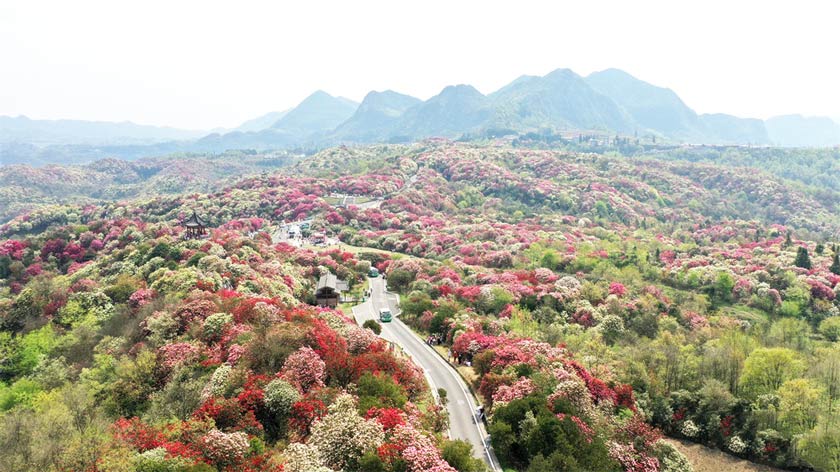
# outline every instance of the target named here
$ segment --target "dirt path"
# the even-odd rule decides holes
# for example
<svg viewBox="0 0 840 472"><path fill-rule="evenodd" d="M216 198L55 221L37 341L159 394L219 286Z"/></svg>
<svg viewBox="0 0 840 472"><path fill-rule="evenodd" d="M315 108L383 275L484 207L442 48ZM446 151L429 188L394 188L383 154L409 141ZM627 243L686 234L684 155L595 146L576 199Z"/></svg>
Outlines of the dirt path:
<svg viewBox="0 0 840 472"><path fill-rule="evenodd" d="M709 448L702 445L686 441L670 438L664 439L674 446L687 457L696 472L783 472L779 469L746 461L718 450Z"/></svg>

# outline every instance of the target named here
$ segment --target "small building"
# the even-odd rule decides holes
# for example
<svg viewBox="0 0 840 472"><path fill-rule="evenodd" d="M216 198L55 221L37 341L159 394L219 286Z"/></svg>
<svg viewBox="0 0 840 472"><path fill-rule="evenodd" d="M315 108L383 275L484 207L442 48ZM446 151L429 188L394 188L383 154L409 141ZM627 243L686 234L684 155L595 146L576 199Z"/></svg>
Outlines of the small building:
<svg viewBox="0 0 840 472"><path fill-rule="evenodd" d="M288 238L293 239L300 238L302 234L302 231L299 225L295 224L291 224L288 228Z"/></svg>
<svg viewBox="0 0 840 472"><path fill-rule="evenodd" d="M188 239L198 239L204 237L207 233L207 224L199 217L195 211L193 211L192 216L185 221L184 225L186 229L185 238Z"/></svg>
<svg viewBox="0 0 840 472"><path fill-rule="evenodd" d="M338 305L341 292L347 291L349 287L346 281L339 279L333 274L329 273L321 276L318 282L315 294L316 301L318 306L334 308Z"/></svg>
<svg viewBox="0 0 840 472"><path fill-rule="evenodd" d="M327 233L322 231L320 232L316 232L311 235L310 240L311 244L316 245L322 245L326 244L327 239L326 234Z"/></svg>

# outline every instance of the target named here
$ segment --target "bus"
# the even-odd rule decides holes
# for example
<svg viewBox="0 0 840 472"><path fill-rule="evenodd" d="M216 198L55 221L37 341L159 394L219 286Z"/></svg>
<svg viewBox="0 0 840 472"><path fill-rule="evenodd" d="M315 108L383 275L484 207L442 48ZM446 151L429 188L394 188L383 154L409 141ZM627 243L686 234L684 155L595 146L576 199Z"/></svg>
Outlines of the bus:
<svg viewBox="0 0 840 472"><path fill-rule="evenodd" d="M383 308L379 310L379 318L381 322L391 322L392 318L392 315L389 309L385 308Z"/></svg>

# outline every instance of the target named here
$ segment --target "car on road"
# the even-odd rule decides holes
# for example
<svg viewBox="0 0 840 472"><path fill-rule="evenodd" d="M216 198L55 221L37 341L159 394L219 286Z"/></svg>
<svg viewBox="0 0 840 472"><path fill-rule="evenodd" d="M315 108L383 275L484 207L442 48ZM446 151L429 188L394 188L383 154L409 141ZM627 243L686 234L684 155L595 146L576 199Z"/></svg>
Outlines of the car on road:
<svg viewBox="0 0 840 472"><path fill-rule="evenodd" d="M379 277L380 274L378 269L374 268L370 268L368 275L370 278L374 278Z"/></svg>
<svg viewBox="0 0 840 472"><path fill-rule="evenodd" d="M381 322L391 322L392 318L392 315L389 309L385 308L379 310L379 318Z"/></svg>

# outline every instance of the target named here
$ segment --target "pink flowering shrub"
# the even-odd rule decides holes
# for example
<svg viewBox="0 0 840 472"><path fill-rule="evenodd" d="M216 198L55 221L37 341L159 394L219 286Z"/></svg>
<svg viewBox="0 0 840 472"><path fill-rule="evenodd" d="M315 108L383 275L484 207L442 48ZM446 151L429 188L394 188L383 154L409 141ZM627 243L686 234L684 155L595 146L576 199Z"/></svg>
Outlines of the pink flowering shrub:
<svg viewBox="0 0 840 472"><path fill-rule="evenodd" d="M203 450L206 457L219 467L222 468L233 466L241 462L247 453L250 447L247 435L242 432L225 433L217 429L213 429L203 436L202 441Z"/></svg>
<svg viewBox="0 0 840 472"><path fill-rule="evenodd" d="M498 387L493 396L493 403L495 404L513 401L514 400L521 399L532 393L536 390L536 386L530 378L522 377L511 385L503 385Z"/></svg>
<svg viewBox="0 0 840 472"><path fill-rule="evenodd" d="M23 253L27 246L25 242L14 240L7 240L0 243L0 256L8 256L12 259L17 260L21 260L23 257Z"/></svg>
<svg viewBox="0 0 840 472"><path fill-rule="evenodd" d="M392 439L402 451L402 457L406 462L408 466L408 472L458 472L441 457L440 452L435 446L431 439L410 425L397 425L394 430Z"/></svg>
<svg viewBox="0 0 840 472"><path fill-rule="evenodd" d="M627 291L625 286L618 282L612 282L609 287L609 294L614 295L621 297L625 295Z"/></svg>
<svg viewBox="0 0 840 472"><path fill-rule="evenodd" d="M659 472L660 468L659 460L644 453L637 452L633 446L628 444L622 444L611 441L607 443L609 456L614 460L620 463L626 472Z"/></svg>
<svg viewBox="0 0 840 472"><path fill-rule="evenodd" d="M326 364L318 355L314 350L307 346L304 346L289 356L284 364L280 375L287 380L297 386L304 392L314 388L319 388L323 386L323 382L326 374Z"/></svg>
<svg viewBox="0 0 840 472"><path fill-rule="evenodd" d="M156 295L156 291L149 289L139 289L130 296L128 301L130 306L133 308L139 308L151 302Z"/></svg>
<svg viewBox="0 0 840 472"><path fill-rule="evenodd" d="M170 369L177 366L194 362L198 357L200 353L200 348L194 344L189 342L182 342L180 343L175 343L162 346L159 350L162 365Z"/></svg>

